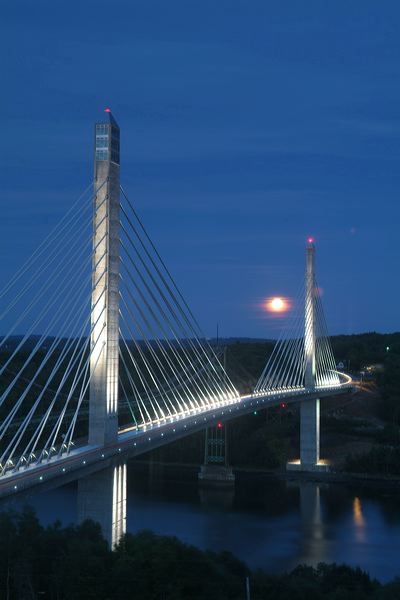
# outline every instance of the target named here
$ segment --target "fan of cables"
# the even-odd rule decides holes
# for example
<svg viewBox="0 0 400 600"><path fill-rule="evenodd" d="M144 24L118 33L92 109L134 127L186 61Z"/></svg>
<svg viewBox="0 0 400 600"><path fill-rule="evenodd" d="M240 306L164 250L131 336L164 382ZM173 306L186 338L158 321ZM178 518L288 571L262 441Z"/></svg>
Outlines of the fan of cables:
<svg viewBox="0 0 400 600"><path fill-rule="evenodd" d="M73 438L87 435L88 390L90 379L90 357L93 350L90 346L92 305L91 301L93 258L93 188L89 185L63 218L0 293L0 325L5 333L0 339L0 474L68 451L74 443ZM79 415L86 412L86 426L77 420Z"/></svg>
<svg viewBox="0 0 400 600"><path fill-rule="evenodd" d="M103 223L108 211L103 207L101 219L93 218L93 210L102 210L94 201L105 180L93 193L90 185L73 205L65 216L0 293L0 324L3 334L0 338L0 474L68 454L74 446L87 444L91 378L105 349L101 340L101 328L106 326L107 264L108 244L102 244L108 232ZM119 427L141 427L206 409L239 399L238 393L227 376L214 350L205 339L198 324L125 193L121 188L120 259L120 293ZM101 294L93 301L92 292L102 279ZM93 223L105 233L99 240ZM96 267L105 264L101 274ZM100 247L106 250L98 257Z"/></svg>
<svg viewBox="0 0 400 600"><path fill-rule="evenodd" d="M255 394L274 393L308 389L309 385L306 385L306 374L308 366L311 362L311 369L312 387L318 389L334 387L340 384L339 376L336 369L336 365L328 333L318 286L315 283L312 302L306 300L305 287L300 290L294 303L294 310L288 318L280 336L254 390ZM308 358L310 348L306 347L306 341L314 347L313 355L310 362ZM313 324L311 332L309 323Z"/></svg>
<svg viewBox="0 0 400 600"><path fill-rule="evenodd" d="M184 415L230 402L240 396L227 376L214 350L206 340L198 324L125 192L121 187L122 196L121 203L120 315L120 398L129 409L130 421L135 428L177 416Z"/></svg>

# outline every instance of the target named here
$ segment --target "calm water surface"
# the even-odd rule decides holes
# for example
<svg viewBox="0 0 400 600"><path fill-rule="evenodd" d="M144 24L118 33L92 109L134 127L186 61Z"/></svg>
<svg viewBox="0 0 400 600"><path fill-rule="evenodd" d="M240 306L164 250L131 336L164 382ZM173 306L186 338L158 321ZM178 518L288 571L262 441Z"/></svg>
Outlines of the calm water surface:
<svg viewBox="0 0 400 600"><path fill-rule="evenodd" d="M229 550L252 567L260 567L272 572L290 570L300 563L316 564L322 561L358 565L380 580L387 581L400 574L400 492L365 486L354 487L341 484L294 483L270 479L261 475L238 474L234 491L199 490L197 483L197 470L145 466L135 464L128 467L128 493L127 528L130 533L149 528L159 534L173 535L202 549ZM48 524L59 518L64 525L76 521L77 485L70 485L52 491L30 497L28 502L35 507L42 522Z"/></svg>

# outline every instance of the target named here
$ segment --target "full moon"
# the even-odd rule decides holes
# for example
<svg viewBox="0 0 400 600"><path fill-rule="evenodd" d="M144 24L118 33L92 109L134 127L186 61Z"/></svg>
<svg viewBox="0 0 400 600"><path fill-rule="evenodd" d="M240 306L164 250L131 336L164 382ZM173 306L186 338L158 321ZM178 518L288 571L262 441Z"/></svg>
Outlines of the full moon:
<svg viewBox="0 0 400 600"><path fill-rule="evenodd" d="M266 300L265 307L269 312L273 312L278 313L285 312L288 308L288 303L286 299L282 297L273 297Z"/></svg>
<svg viewBox="0 0 400 600"><path fill-rule="evenodd" d="M284 302L282 298L277 297L277 298L272 299L271 304L271 308L275 311L282 311L284 308Z"/></svg>

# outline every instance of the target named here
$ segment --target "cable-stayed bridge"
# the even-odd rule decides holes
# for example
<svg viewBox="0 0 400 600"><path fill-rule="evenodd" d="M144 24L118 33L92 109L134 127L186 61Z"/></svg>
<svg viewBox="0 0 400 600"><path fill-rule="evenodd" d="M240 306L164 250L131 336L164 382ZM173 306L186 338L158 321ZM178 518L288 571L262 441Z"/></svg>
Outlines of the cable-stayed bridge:
<svg viewBox="0 0 400 600"><path fill-rule="evenodd" d="M124 495L124 461L201 429L212 429L219 420L225 421L258 408L293 402L301 404L301 431L300 468L313 469L319 466L319 398L347 391L352 384L350 377L338 373L328 335L315 274L315 248L312 240L307 244L305 284L299 294L299 310L278 341L252 394L241 396L228 376L215 349L210 345L145 228L125 190L120 185L119 127L108 110L105 120L95 125L95 168L94 187L89 186L65 216L0 293L2 329L6 331L0 342L0 498L51 482L58 484L72 478L90 482L93 474L115 463L112 487L120 505ZM110 539L116 540L121 532L122 511Z"/></svg>

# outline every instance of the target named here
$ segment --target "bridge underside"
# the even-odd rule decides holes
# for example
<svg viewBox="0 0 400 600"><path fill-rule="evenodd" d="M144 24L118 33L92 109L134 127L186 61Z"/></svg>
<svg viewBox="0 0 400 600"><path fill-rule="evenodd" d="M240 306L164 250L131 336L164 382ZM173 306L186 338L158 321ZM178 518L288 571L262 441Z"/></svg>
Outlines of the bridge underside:
<svg viewBox="0 0 400 600"><path fill-rule="evenodd" d="M140 429L128 429L120 431L116 443L104 447L87 445L73 449L66 456L49 459L40 463L9 472L0 478L0 498L16 495L26 494L35 488L42 490L60 486L106 468L116 462L135 457L211 426L219 420L228 421L256 410L279 405L283 401L288 404L343 394L348 392L353 388L349 383L338 387L324 388L312 392L303 390L293 391L283 391L279 393L242 396L238 401L198 412L192 415L165 421Z"/></svg>

